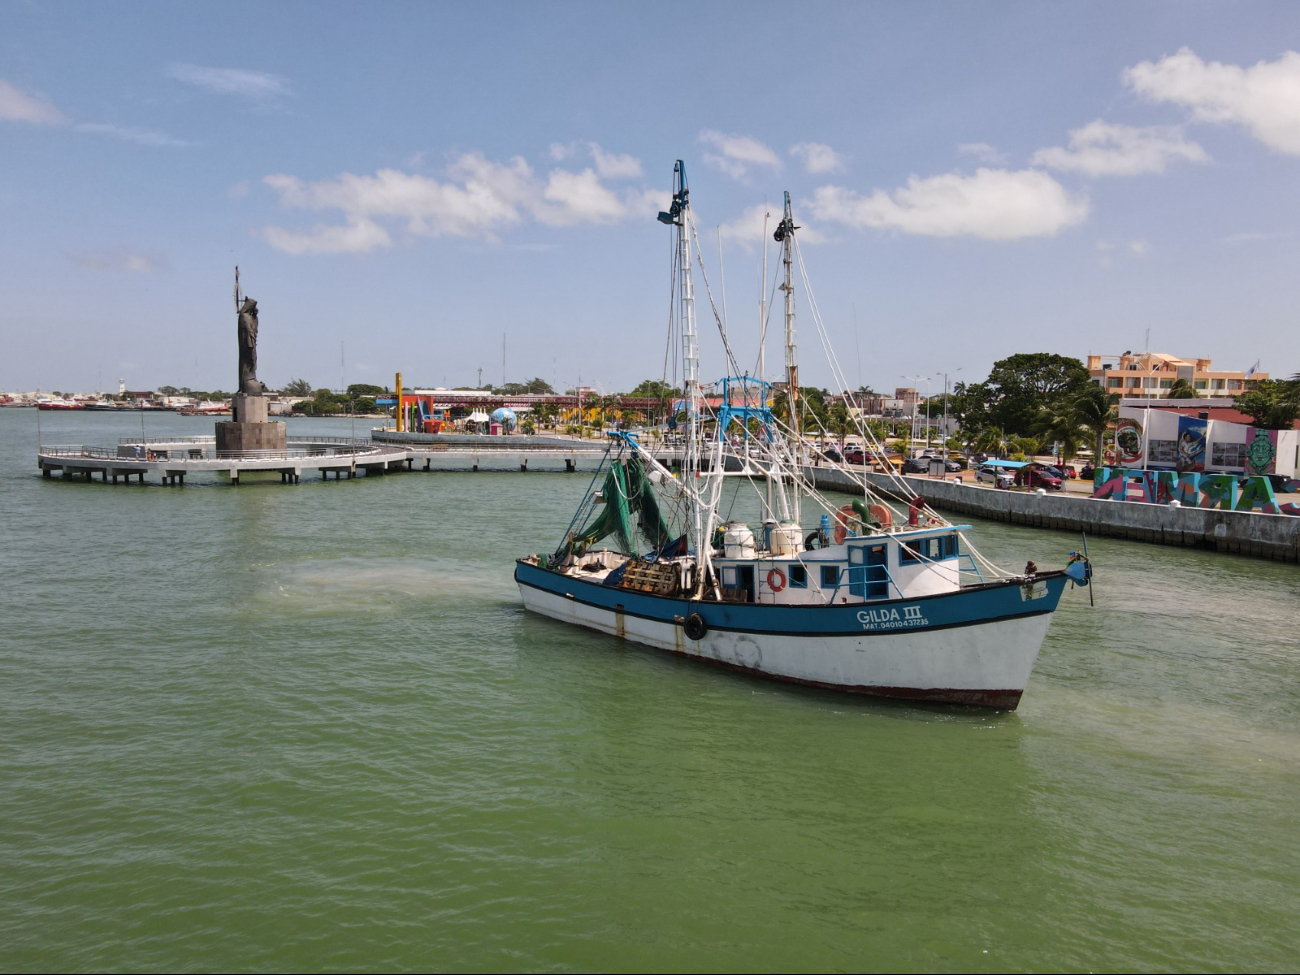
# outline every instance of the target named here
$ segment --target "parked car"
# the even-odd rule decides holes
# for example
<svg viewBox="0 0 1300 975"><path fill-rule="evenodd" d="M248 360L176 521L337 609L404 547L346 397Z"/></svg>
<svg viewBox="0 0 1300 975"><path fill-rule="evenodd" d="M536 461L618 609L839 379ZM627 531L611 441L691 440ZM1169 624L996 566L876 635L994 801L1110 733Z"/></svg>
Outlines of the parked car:
<svg viewBox="0 0 1300 975"><path fill-rule="evenodd" d="M821 456L826 459L837 463L843 461L845 458L841 455L839 451L832 447L822 451Z"/></svg>
<svg viewBox="0 0 1300 975"><path fill-rule="evenodd" d="M1062 469L1067 478L1072 479L1077 479L1079 475L1076 469L1073 465L1065 465Z"/></svg>
<svg viewBox="0 0 1300 975"><path fill-rule="evenodd" d="M918 458L908 458L902 462L901 472L905 474L912 473L929 473L929 468L928 459L924 461Z"/></svg>
<svg viewBox="0 0 1300 975"><path fill-rule="evenodd" d="M861 465L868 462L867 454L863 449L858 448L845 449L843 457L845 463L853 465Z"/></svg>
<svg viewBox="0 0 1300 975"><path fill-rule="evenodd" d="M1031 489L1042 488L1059 491L1063 489L1063 481L1060 476L1052 474L1045 465L1033 465L1019 469L1018 482Z"/></svg>
<svg viewBox="0 0 1300 975"><path fill-rule="evenodd" d="M1084 480L1093 480L1095 475L1095 469L1092 463L1088 461L1081 469L1078 476Z"/></svg>
<svg viewBox="0 0 1300 975"><path fill-rule="evenodd" d="M977 470L976 477L977 483L990 483L999 488L1010 488L1014 482L1016 476L1010 471L1003 468L988 466L982 466Z"/></svg>

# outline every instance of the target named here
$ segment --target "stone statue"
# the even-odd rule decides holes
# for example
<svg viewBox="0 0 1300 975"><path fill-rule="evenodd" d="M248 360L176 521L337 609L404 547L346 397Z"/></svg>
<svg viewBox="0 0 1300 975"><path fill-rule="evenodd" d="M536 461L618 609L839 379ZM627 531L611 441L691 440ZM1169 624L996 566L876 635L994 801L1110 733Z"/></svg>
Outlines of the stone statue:
<svg viewBox="0 0 1300 975"><path fill-rule="evenodd" d="M265 386L256 379L257 359L256 347L258 328L258 314L256 301L250 297L245 297L238 309L239 383L238 392L251 395L257 395L265 392Z"/></svg>

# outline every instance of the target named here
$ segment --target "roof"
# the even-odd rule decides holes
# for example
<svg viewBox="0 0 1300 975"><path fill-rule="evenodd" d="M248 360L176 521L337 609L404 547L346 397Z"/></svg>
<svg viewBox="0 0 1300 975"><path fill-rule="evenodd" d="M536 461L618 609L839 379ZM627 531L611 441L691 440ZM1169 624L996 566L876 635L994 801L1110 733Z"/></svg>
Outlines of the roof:
<svg viewBox="0 0 1300 975"><path fill-rule="evenodd" d="M1027 466L1029 462L1025 461L1016 461L988 459L979 466L1013 469L1018 469Z"/></svg>

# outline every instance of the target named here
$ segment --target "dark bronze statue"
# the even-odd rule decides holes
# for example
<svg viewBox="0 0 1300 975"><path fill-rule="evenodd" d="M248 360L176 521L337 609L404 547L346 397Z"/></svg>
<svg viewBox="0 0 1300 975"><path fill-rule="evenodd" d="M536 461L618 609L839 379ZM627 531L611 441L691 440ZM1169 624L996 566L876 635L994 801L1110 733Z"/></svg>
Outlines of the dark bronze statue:
<svg viewBox="0 0 1300 975"><path fill-rule="evenodd" d="M258 381L256 376L257 362L257 353L256 348L258 329L258 314L256 301L250 297L245 297L238 309L239 381L238 392L251 395L262 394L265 390L264 385Z"/></svg>

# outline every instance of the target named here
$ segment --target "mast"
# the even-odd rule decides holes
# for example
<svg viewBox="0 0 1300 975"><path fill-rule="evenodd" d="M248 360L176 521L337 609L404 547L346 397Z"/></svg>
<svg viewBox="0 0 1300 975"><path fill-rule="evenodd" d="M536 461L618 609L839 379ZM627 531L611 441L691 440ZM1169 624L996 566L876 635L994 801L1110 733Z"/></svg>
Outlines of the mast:
<svg viewBox="0 0 1300 975"><path fill-rule="evenodd" d="M674 167L674 192L669 212L659 212L658 221L676 227L676 269L679 276L679 323L683 361L683 377L688 429L682 468L683 481L693 489L700 469L700 404L698 336L696 330L689 220L689 190L682 160L677 160ZM708 559L709 546L703 536L702 514L697 492L692 490L690 538L697 556L699 567L698 579L702 582Z"/></svg>
<svg viewBox="0 0 1300 975"><path fill-rule="evenodd" d="M792 427L795 434L795 464L800 465L802 461L802 405L799 387L796 343L795 336L795 312L793 274L793 255L794 231L798 229L793 220L790 195L787 190L784 195L784 210L783 217L774 234L774 238L782 247L782 260L784 267L784 278L781 289L784 293L785 356L787 393ZM783 517L790 518L791 514L786 499L782 496ZM795 498L794 511L798 512L798 481L796 477L794 490Z"/></svg>

